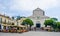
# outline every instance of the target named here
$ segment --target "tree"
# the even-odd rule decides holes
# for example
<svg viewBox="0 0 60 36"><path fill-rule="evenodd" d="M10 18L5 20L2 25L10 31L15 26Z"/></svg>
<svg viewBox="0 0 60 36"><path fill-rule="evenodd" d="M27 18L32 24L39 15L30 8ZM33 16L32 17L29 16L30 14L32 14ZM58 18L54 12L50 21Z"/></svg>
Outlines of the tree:
<svg viewBox="0 0 60 36"><path fill-rule="evenodd" d="M56 31L60 31L60 22L56 22L56 25L54 29Z"/></svg>
<svg viewBox="0 0 60 36"><path fill-rule="evenodd" d="M27 25L28 26L29 24L30 28L31 31L31 27L34 25L32 20L30 19L25 19L22 23L22 25Z"/></svg>
<svg viewBox="0 0 60 36"><path fill-rule="evenodd" d="M58 21L58 19L56 18L50 18L54 21Z"/></svg>
<svg viewBox="0 0 60 36"><path fill-rule="evenodd" d="M58 21L57 23L58 19L56 18L50 18L49 20L45 20L44 24L46 28L48 24L50 26L54 29L55 32L59 27L60 29L60 23Z"/></svg>
<svg viewBox="0 0 60 36"><path fill-rule="evenodd" d="M45 26L49 25L53 27L54 29L56 25L56 21L59 19L55 18L50 18L49 20L45 20L44 24Z"/></svg>
<svg viewBox="0 0 60 36"><path fill-rule="evenodd" d="M54 30L57 28L57 22L53 22L53 25L52 26Z"/></svg>
<svg viewBox="0 0 60 36"><path fill-rule="evenodd" d="M16 20L20 20L22 18L27 18L23 16L16 16Z"/></svg>
<svg viewBox="0 0 60 36"><path fill-rule="evenodd" d="M47 27L47 25L52 26L54 21L50 19L51 20L45 20L45 21L44 23L45 27Z"/></svg>
<svg viewBox="0 0 60 36"><path fill-rule="evenodd" d="M17 16L16 20L20 20L21 17L19 16Z"/></svg>
<svg viewBox="0 0 60 36"><path fill-rule="evenodd" d="M13 21L14 19L14 17L12 16Z"/></svg>
<svg viewBox="0 0 60 36"><path fill-rule="evenodd" d="M60 30L60 22L57 22L57 26Z"/></svg>
<svg viewBox="0 0 60 36"><path fill-rule="evenodd" d="M52 18L50 19L54 21L52 26L55 30L57 27L57 23L58 19L56 18Z"/></svg>

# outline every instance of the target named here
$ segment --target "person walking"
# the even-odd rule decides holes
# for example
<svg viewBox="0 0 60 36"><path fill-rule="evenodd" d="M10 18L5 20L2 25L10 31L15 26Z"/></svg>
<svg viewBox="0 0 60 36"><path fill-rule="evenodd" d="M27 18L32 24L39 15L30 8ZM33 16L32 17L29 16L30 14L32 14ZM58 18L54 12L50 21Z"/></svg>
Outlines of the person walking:
<svg viewBox="0 0 60 36"><path fill-rule="evenodd" d="M36 27L34 27L35 32L36 31Z"/></svg>

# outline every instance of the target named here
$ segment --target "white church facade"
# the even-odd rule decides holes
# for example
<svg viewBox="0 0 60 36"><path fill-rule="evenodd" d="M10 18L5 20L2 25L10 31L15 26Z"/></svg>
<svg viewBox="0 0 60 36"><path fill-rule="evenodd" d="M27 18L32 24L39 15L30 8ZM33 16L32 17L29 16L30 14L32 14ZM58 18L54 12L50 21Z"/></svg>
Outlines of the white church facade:
<svg viewBox="0 0 60 36"><path fill-rule="evenodd" d="M47 16L45 16L45 13L42 9L38 8L34 10L33 11L33 15L28 17L33 21L34 25L33 27L44 27L44 22L47 18L48 19L50 18Z"/></svg>

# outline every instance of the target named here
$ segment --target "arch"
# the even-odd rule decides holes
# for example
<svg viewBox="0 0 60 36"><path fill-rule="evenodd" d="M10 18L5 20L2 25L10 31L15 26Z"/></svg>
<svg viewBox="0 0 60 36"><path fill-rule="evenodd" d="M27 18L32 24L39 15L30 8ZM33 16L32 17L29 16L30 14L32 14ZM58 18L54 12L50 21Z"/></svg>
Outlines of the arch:
<svg viewBox="0 0 60 36"><path fill-rule="evenodd" d="M36 27L39 28L41 27L41 24L40 23L36 23Z"/></svg>

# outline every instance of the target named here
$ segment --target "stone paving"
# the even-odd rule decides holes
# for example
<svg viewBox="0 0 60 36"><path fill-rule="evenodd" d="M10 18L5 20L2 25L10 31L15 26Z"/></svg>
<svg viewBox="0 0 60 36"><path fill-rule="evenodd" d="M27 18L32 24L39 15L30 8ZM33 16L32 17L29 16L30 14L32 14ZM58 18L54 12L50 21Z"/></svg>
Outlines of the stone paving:
<svg viewBox="0 0 60 36"><path fill-rule="evenodd" d="M60 32L49 32L37 31L28 31L30 32L20 33L4 33L0 32L0 36L60 36Z"/></svg>

